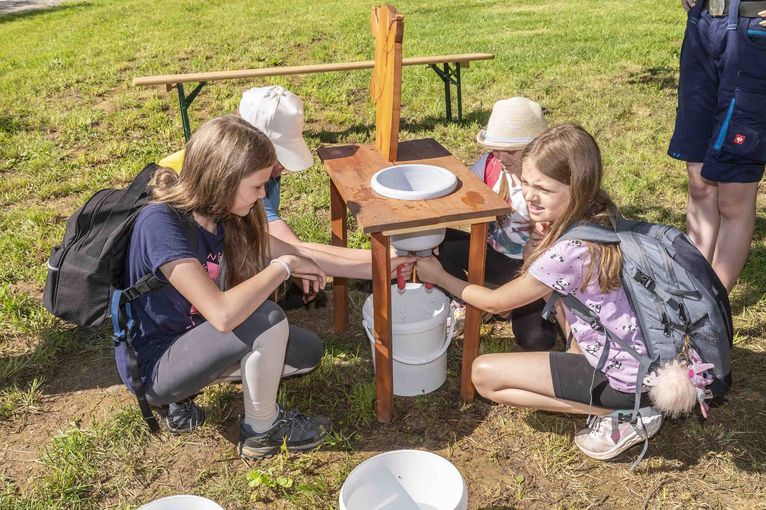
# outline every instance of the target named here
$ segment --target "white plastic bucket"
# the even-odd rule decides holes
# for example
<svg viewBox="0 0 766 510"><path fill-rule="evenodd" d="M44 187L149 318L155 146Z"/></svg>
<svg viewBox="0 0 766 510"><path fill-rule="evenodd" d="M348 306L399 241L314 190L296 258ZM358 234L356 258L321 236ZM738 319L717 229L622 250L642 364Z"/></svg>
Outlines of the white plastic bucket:
<svg viewBox="0 0 766 510"><path fill-rule="evenodd" d="M371 457L356 467L347 477L341 489L339 497L339 506L341 510L465 510L467 506L467 488L462 476L455 466L441 456L426 451L410 450L396 450Z"/></svg>
<svg viewBox="0 0 766 510"><path fill-rule="evenodd" d="M221 506L210 500L203 497L192 495L175 495L162 498L143 505L137 510L224 510Z"/></svg>
<svg viewBox="0 0 766 510"><path fill-rule="evenodd" d="M447 319L452 316L449 298L437 288L426 289L422 283L407 283L403 292L399 292L395 284L391 286L392 304L391 308L393 367L393 394L400 396L415 396L435 391L445 382L447 374L447 351L454 332L454 320L450 320L450 327L447 333ZM374 340L374 317L373 296L369 295L363 306L363 325L371 345L373 361L375 361Z"/></svg>

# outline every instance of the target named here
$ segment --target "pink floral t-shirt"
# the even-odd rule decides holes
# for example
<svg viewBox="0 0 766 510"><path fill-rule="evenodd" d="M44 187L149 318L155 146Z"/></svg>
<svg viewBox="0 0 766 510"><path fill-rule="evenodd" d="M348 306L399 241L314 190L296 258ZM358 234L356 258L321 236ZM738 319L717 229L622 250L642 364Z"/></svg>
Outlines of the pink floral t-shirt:
<svg viewBox="0 0 766 510"><path fill-rule="evenodd" d="M583 293L581 290L591 257L586 243L576 240L558 241L531 264L529 273L545 285L562 294L572 294L599 316L602 325L635 349L640 354L646 354L645 343L637 324L637 320L625 292L622 287L603 294L598 285L597 270ZM610 342L608 359L602 371L613 389L624 392L634 392L636 388L636 380L639 365L636 359L617 344ZM565 314L574 338L590 364L595 367L603 351L606 338L604 332L594 330L588 323L576 317L564 303Z"/></svg>

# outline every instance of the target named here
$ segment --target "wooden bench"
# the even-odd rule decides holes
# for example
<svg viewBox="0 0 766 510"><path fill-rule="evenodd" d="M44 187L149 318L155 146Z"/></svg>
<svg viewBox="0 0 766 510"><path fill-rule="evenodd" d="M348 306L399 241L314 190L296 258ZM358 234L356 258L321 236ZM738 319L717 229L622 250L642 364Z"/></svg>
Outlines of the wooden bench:
<svg viewBox="0 0 766 510"><path fill-rule="evenodd" d="M188 111L191 104L203 87L210 82L239 79L260 78L266 77L369 69L373 69L375 64L374 60L354 62L277 67L256 69L137 77L133 81L133 86L165 86L168 91L176 88L178 95L180 112L185 138L188 142L191 135ZM462 102L461 69L468 68L471 61L489 60L494 58L493 54L479 53L465 54L402 58L402 66L425 65L434 70L444 84L446 115L448 121L452 121L451 94L451 85L456 86L457 120L462 122ZM197 82L196 86L187 96L183 84Z"/></svg>

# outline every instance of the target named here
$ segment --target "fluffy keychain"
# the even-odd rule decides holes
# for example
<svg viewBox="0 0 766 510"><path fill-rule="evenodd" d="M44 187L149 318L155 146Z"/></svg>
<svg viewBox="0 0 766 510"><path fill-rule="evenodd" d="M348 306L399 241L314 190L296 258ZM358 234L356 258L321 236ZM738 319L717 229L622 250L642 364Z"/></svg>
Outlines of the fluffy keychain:
<svg viewBox="0 0 766 510"><path fill-rule="evenodd" d="M707 419L708 406L706 400L712 396L706 388L712 381L712 377L706 371L715 367L710 363L703 363L699 355L690 345L690 339L687 335L684 340L684 347L676 359L664 365L658 370L645 377L644 384L649 387L649 394L654 407L663 414L674 417L691 413L694 407L695 403L699 403L702 414Z"/></svg>

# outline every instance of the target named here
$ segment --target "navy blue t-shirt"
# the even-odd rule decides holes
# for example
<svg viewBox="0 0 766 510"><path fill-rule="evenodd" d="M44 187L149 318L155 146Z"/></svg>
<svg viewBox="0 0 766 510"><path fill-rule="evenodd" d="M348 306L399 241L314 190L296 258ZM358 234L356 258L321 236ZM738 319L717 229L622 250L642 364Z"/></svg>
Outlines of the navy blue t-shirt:
<svg viewBox="0 0 766 510"><path fill-rule="evenodd" d="M211 278L221 287L220 270L223 259L224 233L222 224L218 223L216 235L199 226L196 247L188 240L181 217L174 209L165 204L149 204L138 215L132 234L126 259L124 288L131 286L143 276L152 273L163 281L167 281L159 267L177 259L196 258ZM143 381L147 384L155 364L172 341L206 320L173 286L169 285L137 298L131 305L131 311L136 324L133 331L133 341ZM130 389L131 380L128 368L128 352L123 343L116 351L116 361L121 378Z"/></svg>

